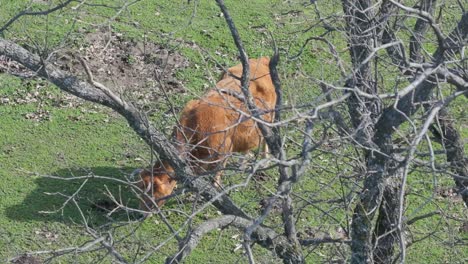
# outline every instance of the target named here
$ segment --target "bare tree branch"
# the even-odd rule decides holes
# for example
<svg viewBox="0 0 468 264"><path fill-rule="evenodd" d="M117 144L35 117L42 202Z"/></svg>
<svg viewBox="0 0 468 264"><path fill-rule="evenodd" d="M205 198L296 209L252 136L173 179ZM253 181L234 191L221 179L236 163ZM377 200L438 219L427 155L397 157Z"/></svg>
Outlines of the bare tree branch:
<svg viewBox="0 0 468 264"><path fill-rule="evenodd" d="M29 11L30 7L27 8L14 16L3 25L0 29L0 35L12 24L17 20L23 16L47 15L56 11L62 9L67 6L72 2L78 1L76 0L67 0L49 9L41 11Z"/></svg>

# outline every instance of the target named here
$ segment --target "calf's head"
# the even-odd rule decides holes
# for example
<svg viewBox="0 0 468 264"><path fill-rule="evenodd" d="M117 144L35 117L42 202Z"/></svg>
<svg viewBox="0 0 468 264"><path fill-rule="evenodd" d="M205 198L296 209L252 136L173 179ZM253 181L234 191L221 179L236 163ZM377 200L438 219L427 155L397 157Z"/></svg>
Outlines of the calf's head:
<svg viewBox="0 0 468 264"><path fill-rule="evenodd" d="M158 206L162 206L165 202L165 199L161 199L171 194L176 185L176 181L174 178L174 171L172 167L166 162L157 162L154 166L152 170L136 170L133 174L137 181L137 186L141 189L143 193L142 198L140 205L140 209L145 210L151 209L155 202Z"/></svg>

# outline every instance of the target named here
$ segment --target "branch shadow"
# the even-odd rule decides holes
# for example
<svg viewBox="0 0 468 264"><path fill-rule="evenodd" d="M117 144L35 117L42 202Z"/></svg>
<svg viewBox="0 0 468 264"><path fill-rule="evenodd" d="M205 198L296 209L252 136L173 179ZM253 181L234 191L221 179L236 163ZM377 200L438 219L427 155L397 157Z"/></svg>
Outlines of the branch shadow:
<svg viewBox="0 0 468 264"><path fill-rule="evenodd" d="M121 208L117 208L117 204L108 195L112 194L118 202L130 208L138 208L139 199L136 190L126 183L129 176L134 168L94 167L85 170L81 169L71 168L59 170L51 174L60 178L38 177L35 181L36 187L21 203L8 207L5 212L6 216L12 220L20 222L29 222L33 221L50 222L75 223L83 224L85 221L91 227L101 225L110 221L123 221L136 220L141 217L140 215ZM101 179L97 177L91 177L87 179L71 179L69 178L88 175L104 176L110 179ZM74 195L74 199L68 198Z"/></svg>

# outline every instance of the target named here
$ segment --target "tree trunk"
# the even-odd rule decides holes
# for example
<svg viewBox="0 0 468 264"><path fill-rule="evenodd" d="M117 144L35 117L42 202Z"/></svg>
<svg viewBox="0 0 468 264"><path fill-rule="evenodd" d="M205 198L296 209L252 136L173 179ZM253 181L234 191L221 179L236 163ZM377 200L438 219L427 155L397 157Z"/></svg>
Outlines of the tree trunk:
<svg viewBox="0 0 468 264"><path fill-rule="evenodd" d="M468 206L468 160L465 156L464 147L464 143L459 133L456 129L446 109L444 109L439 112L438 123L440 126L438 130L435 125L432 125L431 130L436 139L445 147L447 160L450 164L450 170L457 175L454 180L458 190L457 191L461 196L466 206Z"/></svg>

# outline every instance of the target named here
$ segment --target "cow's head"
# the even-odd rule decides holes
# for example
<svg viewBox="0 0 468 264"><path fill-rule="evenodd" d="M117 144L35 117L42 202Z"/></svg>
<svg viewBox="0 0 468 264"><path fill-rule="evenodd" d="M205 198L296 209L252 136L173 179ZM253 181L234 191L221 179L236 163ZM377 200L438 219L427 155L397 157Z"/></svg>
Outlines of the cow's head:
<svg viewBox="0 0 468 264"><path fill-rule="evenodd" d="M174 178L174 171L172 167L166 162L157 162L154 166L152 170L144 169L143 170L139 169L132 173L133 177L138 181L137 185L143 193L142 198L140 205L140 210L148 210L152 208L155 202L159 207L165 204L165 199L161 199L171 194L176 185L176 181Z"/></svg>

